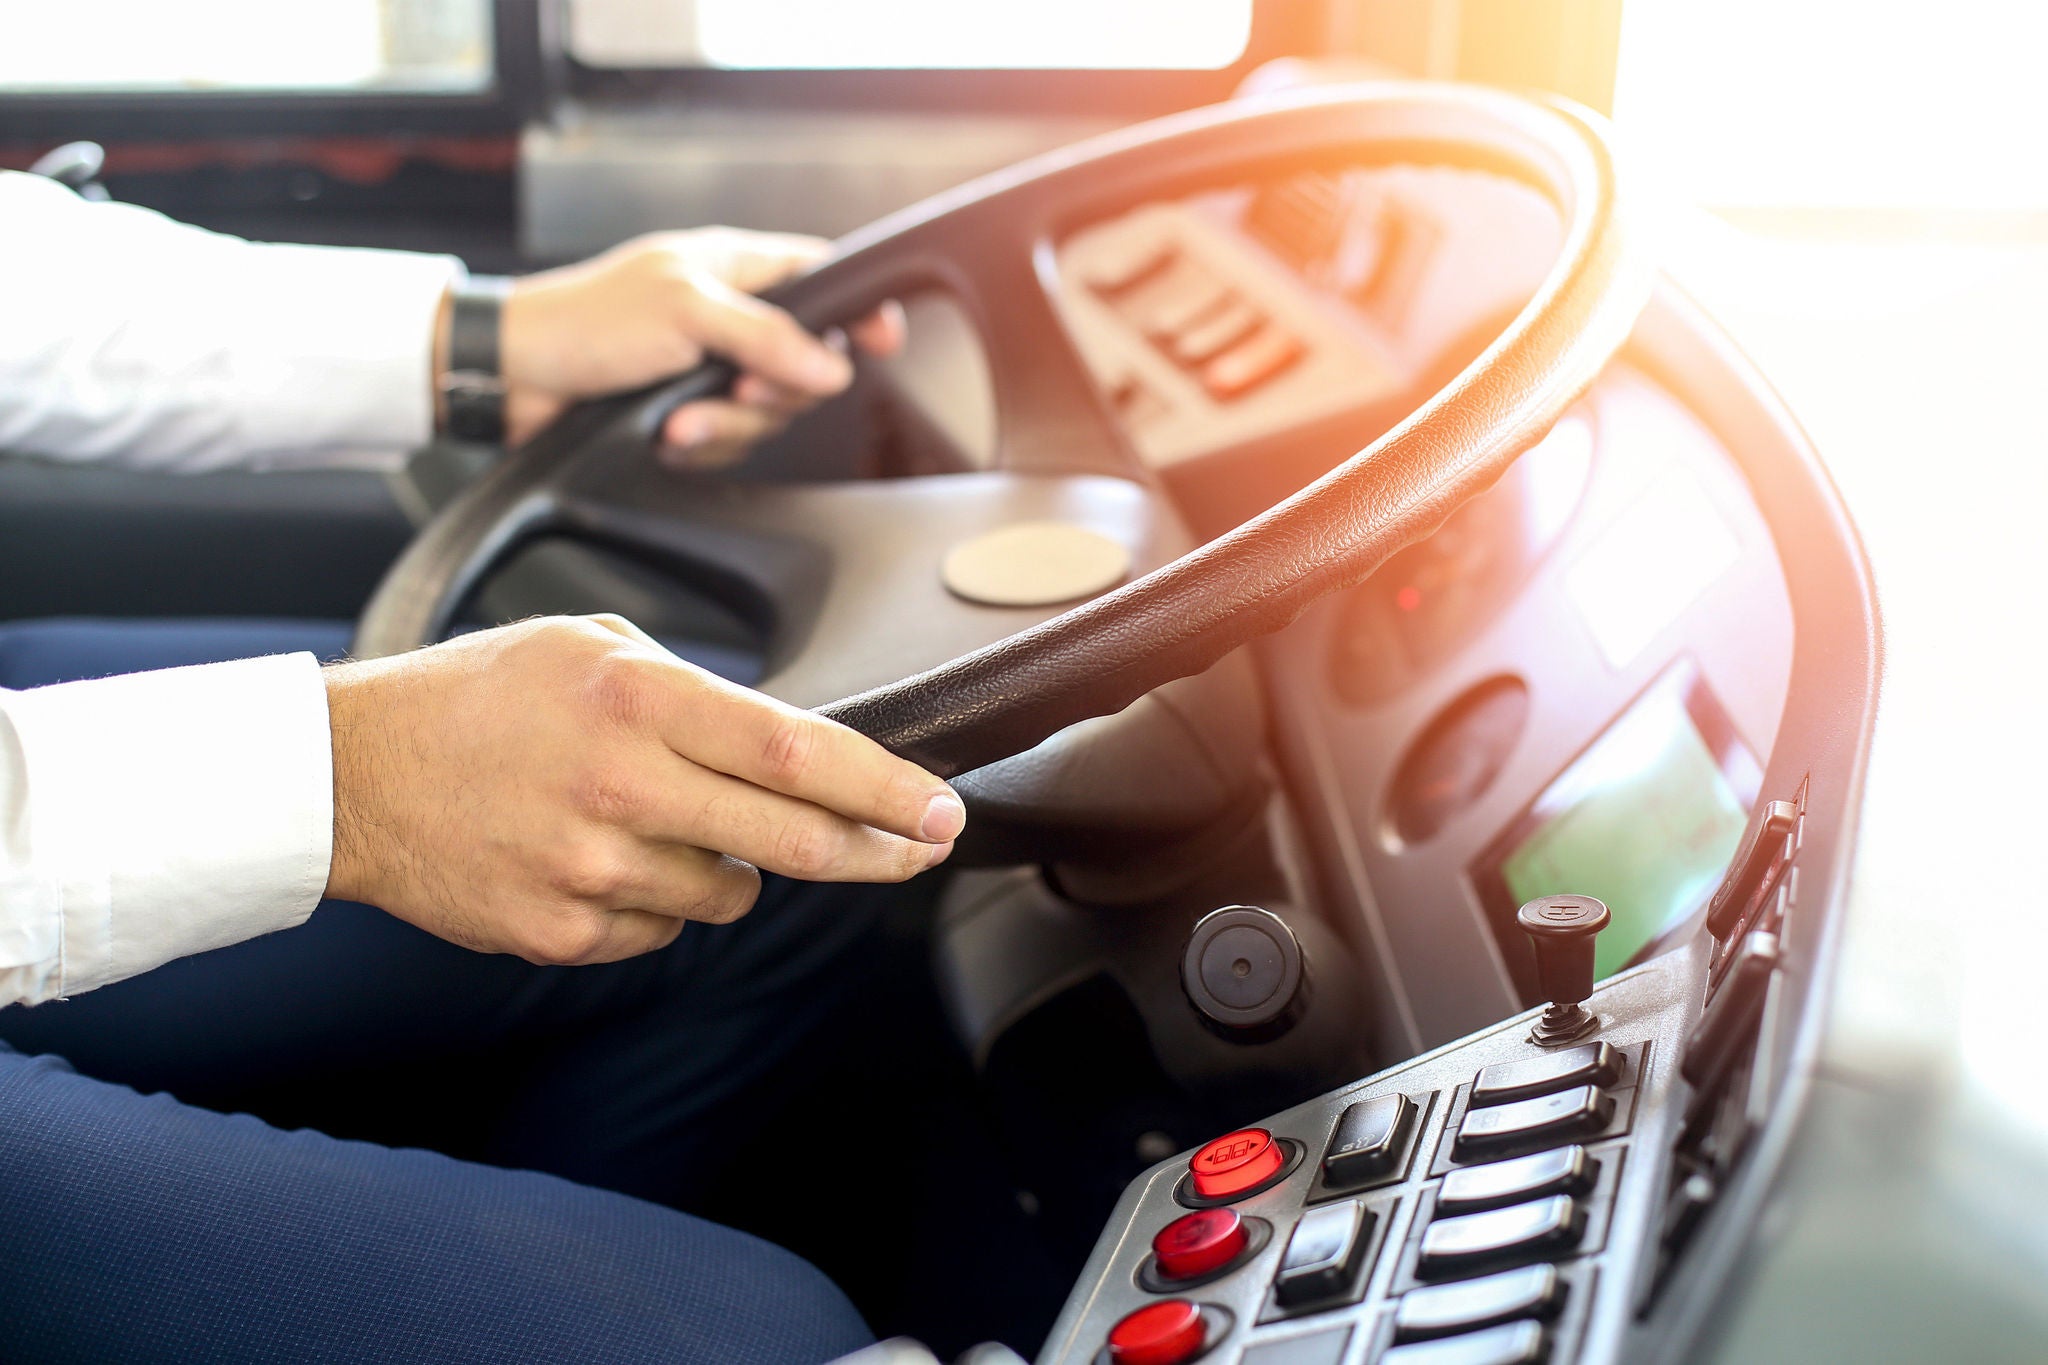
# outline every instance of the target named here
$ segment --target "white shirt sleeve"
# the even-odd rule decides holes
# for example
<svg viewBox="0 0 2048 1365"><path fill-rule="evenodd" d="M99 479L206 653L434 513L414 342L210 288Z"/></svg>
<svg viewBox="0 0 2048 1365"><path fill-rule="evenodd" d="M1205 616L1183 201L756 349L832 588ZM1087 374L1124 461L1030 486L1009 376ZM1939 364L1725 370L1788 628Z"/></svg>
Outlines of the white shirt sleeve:
<svg viewBox="0 0 2048 1365"><path fill-rule="evenodd" d="M0 693L0 1002L36 1002L93 989L182 957L301 923L324 891L332 852L332 766L325 684L311 654L296 654Z"/></svg>
<svg viewBox="0 0 2048 1365"><path fill-rule="evenodd" d="M43 176L0 171L0 449L67 460L117 461L138 468L192 471L228 466L279 467L366 460L393 466L432 433L431 354L435 319L444 291L463 269L453 258L389 251L256 243L180 224L137 206L88 202Z"/></svg>

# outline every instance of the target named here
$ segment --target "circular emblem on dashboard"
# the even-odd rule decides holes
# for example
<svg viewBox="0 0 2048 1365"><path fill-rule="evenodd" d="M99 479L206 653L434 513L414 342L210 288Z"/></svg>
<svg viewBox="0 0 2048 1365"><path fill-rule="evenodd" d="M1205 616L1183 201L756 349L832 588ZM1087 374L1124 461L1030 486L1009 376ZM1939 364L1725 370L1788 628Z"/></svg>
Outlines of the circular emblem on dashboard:
<svg viewBox="0 0 2048 1365"><path fill-rule="evenodd" d="M1000 528L955 545L941 563L941 579L948 590L965 600L989 606L1032 607L1086 599L1121 583L1130 571L1131 553L1124 545L1094 530L1063 522L1037 521Z"/></svg>

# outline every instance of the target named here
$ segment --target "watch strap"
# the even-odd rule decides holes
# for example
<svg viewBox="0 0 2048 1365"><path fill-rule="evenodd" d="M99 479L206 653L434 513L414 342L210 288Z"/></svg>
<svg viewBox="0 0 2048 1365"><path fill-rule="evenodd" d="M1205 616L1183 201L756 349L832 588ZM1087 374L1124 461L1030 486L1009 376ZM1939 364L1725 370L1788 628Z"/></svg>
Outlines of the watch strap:
<svg viewBox="0 0 2048 1365"><path fill-rule="evenodd" d="M470 276L451 287L448 363L441 385L448 434L462 441L501 443L505 434L505 386L501 365L500 334L504 301L512 281L501 276Z"/></svg>

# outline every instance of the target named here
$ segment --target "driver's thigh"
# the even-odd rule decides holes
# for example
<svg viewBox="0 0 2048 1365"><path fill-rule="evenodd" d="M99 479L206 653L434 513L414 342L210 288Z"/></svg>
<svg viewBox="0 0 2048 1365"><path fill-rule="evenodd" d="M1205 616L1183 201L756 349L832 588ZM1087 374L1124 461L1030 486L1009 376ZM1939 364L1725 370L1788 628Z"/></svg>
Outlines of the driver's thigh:
<svg viewBox="0 0 2048 1365"><path fill-rule="evenodd" d="M636 1200L544 1176L469 1165L430 1152L397 1150L272 1128L249 1116L225 1116L78 1076L57 1060L0 1052L0 1309L9 1361L598 1361L768 1365L823 1361L864 1344L868 1335L855 1310L825 1278L798 1258L751 1237Z"/></svg>

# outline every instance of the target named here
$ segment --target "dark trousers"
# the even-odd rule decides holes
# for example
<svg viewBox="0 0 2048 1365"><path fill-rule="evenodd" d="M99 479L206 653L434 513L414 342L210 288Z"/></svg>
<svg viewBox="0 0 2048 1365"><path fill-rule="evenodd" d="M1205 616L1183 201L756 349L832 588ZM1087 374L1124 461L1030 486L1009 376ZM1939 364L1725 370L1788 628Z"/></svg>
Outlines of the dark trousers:
<svg viewBox="0 0 2048 1365"><path fill-rule="evenodd" d="M868 1339L857 1312L813 1267L766 1243L674 1210L715 1186L771 1073L833 1010L887 890L813 887L769 877L760 906L735 926L690 925L672 948L617 965L549 969L456 948L366 906L325 902L304 926L179 962L69 1001L1 1010L0 1123L0 1360L662 1361L821 1362ZM346 645L344 626L307 622L51 623L0 626L0 686L10 687L303 648L331 658Z"/></svg>

